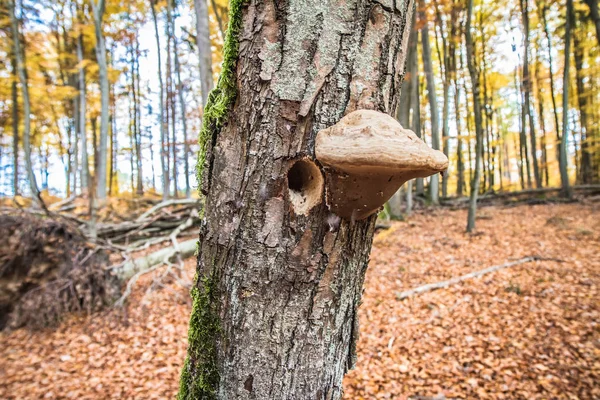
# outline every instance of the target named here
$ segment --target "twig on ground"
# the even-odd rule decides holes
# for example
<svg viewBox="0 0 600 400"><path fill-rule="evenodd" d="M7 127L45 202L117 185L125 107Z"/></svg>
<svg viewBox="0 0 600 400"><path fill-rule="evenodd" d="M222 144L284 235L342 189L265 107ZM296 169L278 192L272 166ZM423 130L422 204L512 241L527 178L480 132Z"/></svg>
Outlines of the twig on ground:
<svg viewBox="0 0 600 400"><path fill-rule="evenodd" d="M452 285L493 272L506 268L534 261L548 260L549 261L563 262L563 260L533 256L529 256L518 260L494 266L481 270L473 272L454 278L444 281L428 284L409 290L397 293L396 298L400 300L419 294L443 288L446 288Z"/></svg>

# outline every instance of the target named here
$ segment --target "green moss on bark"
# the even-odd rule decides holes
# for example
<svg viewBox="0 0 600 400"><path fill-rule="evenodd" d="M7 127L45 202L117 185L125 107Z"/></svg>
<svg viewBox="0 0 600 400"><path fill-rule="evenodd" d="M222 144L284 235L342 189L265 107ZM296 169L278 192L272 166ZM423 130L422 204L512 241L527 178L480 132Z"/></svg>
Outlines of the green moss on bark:
<svg viewBox="0 0 600 400"><path fill-rule="evenodd" d="M229 5L229 24L224 42L222 70L216 87L211 91L204 111L202 124L199 136L199 143L200 147L196 171L199 188L202 180L203 171L205 166L207 149L221 129L229 111L235 100L237 94L236 79L236 69L239 47L239 36L242 26L242 7L245 0L230 0Z"/></svg>
<svg viewBox="0 0 600 400"><path fill-rule="evenodd" d="M216 363L217 351L215 344L215 340L220 331L220 323L217 306L218 302L216 291L216 281L214 273L202 280L200 287L197 282L191 291L193 304L188 333L188 350L184 365L181 373L178 400L196 400L201 399L209 400L216 399L216 393L219 381L219 376Z"/></svg>

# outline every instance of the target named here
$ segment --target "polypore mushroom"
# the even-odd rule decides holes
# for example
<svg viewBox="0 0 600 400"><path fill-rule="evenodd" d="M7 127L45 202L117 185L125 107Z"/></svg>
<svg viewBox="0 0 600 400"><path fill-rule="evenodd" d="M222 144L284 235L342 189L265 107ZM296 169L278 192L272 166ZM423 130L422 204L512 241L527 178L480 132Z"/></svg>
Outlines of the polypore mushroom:
<svg viewBox="0 0 600 400"><path fill-rule="evenodd" d="M432 149L427 145L410 130L403 128L398 121L386 114L370 110L357 110L347 115L336 124L318 132L315 145L316 158L324 166L326 181L326 201L331 211L345 219L363 219L378 211L403 183L413 178L429 176L447 169L449 160L442 152Z"/></svg>

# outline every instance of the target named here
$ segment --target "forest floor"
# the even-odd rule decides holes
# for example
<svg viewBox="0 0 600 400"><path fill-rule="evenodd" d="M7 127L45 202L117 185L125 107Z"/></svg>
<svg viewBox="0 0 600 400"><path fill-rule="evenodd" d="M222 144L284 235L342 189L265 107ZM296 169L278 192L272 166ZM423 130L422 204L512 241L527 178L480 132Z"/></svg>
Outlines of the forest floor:
<svg viewBox="0 0 600 400"><path fill-rule="evenodd" d="M360 312L361 334L358 344L358 364L344 380L346 399L468 398L521 399L549 398L584 399L600 398L600 203L589 201L583 203L506 207L489 207L480 209L476 234L465 234L466 210L429 209L378 233L375 239ZM147 290L161 269L140 278L126 308L88 316L71 316L56 329L33 333L25 329L0 333L0 399L68 398L85 399L172 399L178 388L179 371L185 355L187 326L190 309L189 294L174 279L162 281L162 287L151 292ZM398 292L526 257L537 256L544 259L507 268L450 287L398 300ZM185 267L192 273L195 260L188 260Z"/></svg>

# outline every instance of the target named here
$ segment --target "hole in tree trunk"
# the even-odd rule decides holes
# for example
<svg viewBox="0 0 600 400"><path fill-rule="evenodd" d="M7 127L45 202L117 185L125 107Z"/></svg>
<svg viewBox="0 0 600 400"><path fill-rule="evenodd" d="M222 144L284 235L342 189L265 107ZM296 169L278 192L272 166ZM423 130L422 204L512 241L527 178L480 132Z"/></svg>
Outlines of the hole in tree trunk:
<svg viewBox="0 0 600 400"><path fill-rule="evenodd" d="M249 375L244 384L244 387L248 392L252 392L253 388L253 375Z"/></svg>
<svg viewBox="0 0 600 400"><path fill-rule="evenodd" d="M321 196L323 188L323 177L317 165L308 159L302 159L295 162L288 171L287 176L288 182L289 198L295 213L306 215L313 207L321 202Z"/></svg>

